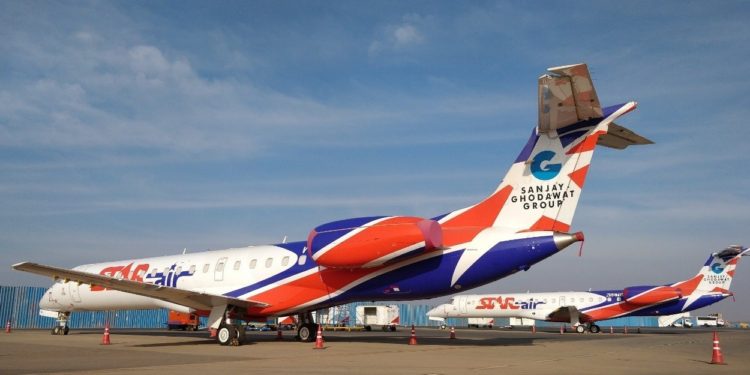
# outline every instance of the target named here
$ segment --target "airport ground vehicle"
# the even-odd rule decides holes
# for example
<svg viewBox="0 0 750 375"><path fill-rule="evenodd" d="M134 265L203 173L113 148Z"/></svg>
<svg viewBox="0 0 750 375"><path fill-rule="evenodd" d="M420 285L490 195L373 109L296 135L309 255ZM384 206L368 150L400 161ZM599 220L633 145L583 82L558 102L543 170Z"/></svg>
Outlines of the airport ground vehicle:
<svg viewBox="0 0 750 375"><path fill-rule="evenodd" d="M725 322L721 314L715 313L717 314L711 314L704 316L696 316L696 322L697 326L702 327L721 327L725 326Z"/></svg>
<svg viewBox="0 0 750 375"><path fill-rule="evenodd" d="M356 324L363 327L367 331L372 330L373 326L378 326L384 331L388 330L392 331L396 331L400 321L400 313L398 305L364 305L356 307Z"/></svg>
<svg viewBox="0 0 750 375"><path fill-rule="evenodd" d="M174 311L170 310L168 314L168 320L167 324L169 330L184 330L197 331L199 327L200 323L200 319L198 315L193 313L186 313Z"/></svg>
<svg viewBox="0 0 750 375"><path fill-rule="evenodd" d="M493 318L487 318L481 317L483 318L468 318L467 320L467 324L469 328L487 328L492 329L495 323L495 319Z"/></svg>

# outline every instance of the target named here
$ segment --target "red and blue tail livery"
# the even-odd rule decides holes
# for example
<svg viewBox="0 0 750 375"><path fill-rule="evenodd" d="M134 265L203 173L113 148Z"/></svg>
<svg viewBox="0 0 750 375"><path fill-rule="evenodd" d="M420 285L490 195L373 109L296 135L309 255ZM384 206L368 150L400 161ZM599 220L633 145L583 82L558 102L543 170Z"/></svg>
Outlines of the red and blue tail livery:
<svg viewBox="0 0 750 375"><path fill-rule="evenodd" d="M731 246L721 251L712 253L697 275L687 280L667 285L632 286L617 290L606 290L581 292L521 293L504 293L484 295L460 295L453 298L450 303L435 307L427 313L432 319L438 320L450 317L513 317L569 323L576 327L577 331L582 333L588 330L596 334L601 328L594 323L598 321L628 316L652 316L671 315L690 311L711 305L732 295L729 288L739 261L741 257L747 255L750 250L739 246Z"/></svg>
<svg viewBox="0 0 750 375"><path fill-rule="evenodd" d="M539 120L508 172L493 192L475 204L434 217L398 216L374 216L346 219L315 226L304 241L84 265L68 269L26 262L13 265L15 269L53 277L56 281L40 301L41 313L55 318L65 327L71 312L85 310L136 309L164 308L207 316L210 329L216 330L219 343L227 345L244 334L237 321L277 316L298 315L298 335L303 340L311 340L313 329L312 311L353 301L410 300L443 296L489 283L529 268L572 244L583 240L582 232L571 233L572 222L597 145L618 149L651 142L613 122L637 106L634 102L601 108L586 64L554 67L539 79Z"/></svg>

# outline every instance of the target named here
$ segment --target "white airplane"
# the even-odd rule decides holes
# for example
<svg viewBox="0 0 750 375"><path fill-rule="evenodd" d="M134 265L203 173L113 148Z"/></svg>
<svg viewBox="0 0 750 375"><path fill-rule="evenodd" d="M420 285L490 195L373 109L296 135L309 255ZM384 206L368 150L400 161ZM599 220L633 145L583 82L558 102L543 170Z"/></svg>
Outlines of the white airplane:
<svg viewBox="0 0 750 375"><path fill-rule="evenodd" d="M427 313L431 320L441 321L446 318L477 317L513 317L556 322L571 323L580 334L586 332L599 333L600 327L594 322L603 320L629 316L651 316L670 315L695 310L715 303L731 295L729 288L740 258L748 253L749 249L736 246L732 246L717 253L712 253L697 275L690 279L671 284L658 286L633 286L618 290L606 290L583 292L521 293L511 293L476 295L461 295L453 297L450 303L437 306Z"/></svg>
<svg viewBox="0 0 750 375"><path fill-rule="evenodd" d="M549 68L550 73L539 78L539 122L503 180L492 194L478 203L430 219L404 216L377 216L348 219L320 225L311 231L306 241L83 265L69 269L28 262L16 264L13 268L54 278L55 282L39 303L43 315L57 318L59 323L52 333L67 334L70 312L86 310L143 309L164 308L208 317L208 325L222 345L242 343L245 333L238 321L298 314L298 337L304 341L313 340L315 328L311 311L356 301L407 300L437 297L476 287L528 269L534 264L583 239L583 233L568 233L595 148L600 145L618 149L651 142L612 122L637 106L633 102L602 108L585 64Z"/></svg>

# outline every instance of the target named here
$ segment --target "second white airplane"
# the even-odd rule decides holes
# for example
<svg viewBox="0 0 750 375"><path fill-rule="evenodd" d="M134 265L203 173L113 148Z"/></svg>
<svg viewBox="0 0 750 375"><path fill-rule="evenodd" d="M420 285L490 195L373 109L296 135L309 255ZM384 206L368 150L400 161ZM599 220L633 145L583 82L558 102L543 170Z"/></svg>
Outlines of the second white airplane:
<svg viewBox="0 0 750 375"><path fill-rule="evenodd" d="M710 305L732 295L729 289L740 257L747 254L750 250L739 246L731 246L721 251L711 254L696 276L686 280L667 285L647 286L633 286L622 289L581 292L568 292L467 295L454 296L449 304L440 305L426 313L432 320L440 320L446 318L491 318L513 317L556 322L571 323L580 334L589 331L597 334L601 328L594 322L628 316L653 316L668 315L690 311Z"/></svg>

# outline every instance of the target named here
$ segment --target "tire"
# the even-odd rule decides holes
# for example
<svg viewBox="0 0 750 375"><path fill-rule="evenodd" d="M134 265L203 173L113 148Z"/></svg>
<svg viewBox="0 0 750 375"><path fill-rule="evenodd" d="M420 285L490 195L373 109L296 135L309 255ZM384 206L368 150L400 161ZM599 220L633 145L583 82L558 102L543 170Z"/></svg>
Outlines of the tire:
<svg viewBox="0 0 750 375"><path fill-rule="evenodd" d="M364 328L365 331L371 331L372 329L373 328L369 325L365 325Z"/></svg>
<svg viewBox="0 0 750 375"><path fill-rule="evenodd" d="M63 335L68 335L69 331L69 327L67 326L66 326L62 329Z"/></svg>
<svg viewBox="0 0 750 375"><path fill-rule="evenodd" d="M397 329L395 325L394 327L393 325L389 327L389 330L392 332L396 332Z"/></svg>
<svg viewBox="0 0 750 375"><path fill-rule="evenodd" d="M599 326L597 325L591 325L590 330L590 332L595 334L600 332L601 330Z"/></svg>
<svg viewBox="0 0 750 375"><path fill-rule="evenodd" d="M576 332L581 334L586 332L586 327L583 325L579 325L575 327Z"/></svg>
<svg viewBox="0 0 750 375"><path fill-rule="evenodd" d="M218 331L217 334L217 339L220 345L225 346L230 344L233 334L231 327L225 326L221 326Z"/></svg>
<svg viewBox="0 0 750 375"><path fill-rule="evenodd" d="M311 342L315 340L316 331L314 334L313 324L304 324L300 326L300 327L297 334L301 342Z"/></svg>

